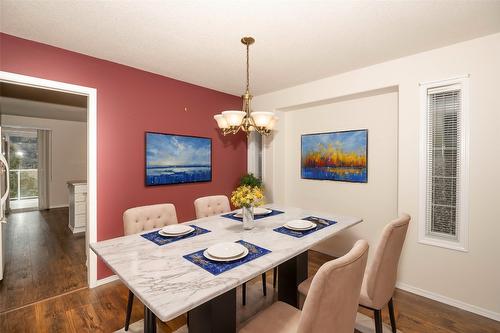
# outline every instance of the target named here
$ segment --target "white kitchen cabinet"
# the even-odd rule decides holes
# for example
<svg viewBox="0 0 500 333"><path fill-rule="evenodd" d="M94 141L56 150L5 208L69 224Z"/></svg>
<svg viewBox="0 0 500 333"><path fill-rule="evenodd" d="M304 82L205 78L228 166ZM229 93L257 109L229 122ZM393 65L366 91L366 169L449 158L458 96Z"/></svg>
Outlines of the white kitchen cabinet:
<svg viewBox="0 0 500 333"><path fill-rule="evenodd" d="M74 233L86 232L87 216L87 185L86 181L68 181L69 197L69 229Z"/></svg>

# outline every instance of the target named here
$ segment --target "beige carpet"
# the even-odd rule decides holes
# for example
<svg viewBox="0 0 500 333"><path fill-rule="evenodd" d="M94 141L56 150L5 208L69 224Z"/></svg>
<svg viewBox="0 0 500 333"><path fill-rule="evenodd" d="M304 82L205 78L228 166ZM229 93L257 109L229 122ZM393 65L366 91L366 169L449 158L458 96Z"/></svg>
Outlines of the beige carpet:
<svg viewBox="0 0 500 333"><path fill-rule="evenodd" d="M237 322L242 323L244 322L261 310L272 304L273 302L277 301L277 293L273 293L272 285L268 284L268 293L267 297L263 297L261 287L260 278L247 283L247 305L242 307L241 294L241 289L238 287L237 294L237 302L238 306L237 311ZM375 333L374 323L373 319L363 314L359 313L357 315L355 328L362 333ZM143 333L143 319L130 325L129 328L128 333ZM184 326L175 331L177 333L188 333L188 327ZM390 326L384 324L384 333L392 333ZM125 333L124 328L115 332ZM399 329L397 333L402 333Z"/></svg>

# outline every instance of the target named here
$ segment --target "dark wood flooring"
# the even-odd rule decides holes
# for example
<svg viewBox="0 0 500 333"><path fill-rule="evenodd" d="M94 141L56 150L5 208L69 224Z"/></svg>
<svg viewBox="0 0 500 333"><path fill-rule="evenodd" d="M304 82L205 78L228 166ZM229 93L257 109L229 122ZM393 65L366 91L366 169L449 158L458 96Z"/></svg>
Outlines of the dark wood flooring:
<svg viewBox="0 0 500 333"><path fill-rule="evenodd" d="M0 332L111 332L123 328L128 289L119 282L114 282L94 289L84 288L68 294L46 300L15 310L0 314ZM394 298L398 328L405 333L423 332L452 333L500 333L500 323L468 312L403 291L397 290ZM247 307L239 307L238 316L241 320L257 311L260 307L276 298L269 292L267 300L263 300L261 291L260 276L248 284ZM309 273L314 274L321 265L332 257L312 251L310 255ZM184 315L168 322L159 324L159 332L170 333L186 323ZM132 322L142 319L143 313L143 307L137 299L134 303ZM268 291L272 290L271 272L268 276ZM388 314L384 309L384 322L389 323ZM360 309L364 314L371 315L369 311ZM238 296L242 295L238 290Z"/></svg>
<svg viewBox="0 0 500 333"><path fill-rule="evenodd" d="M13 309L41 300L79 289L87 287L85 243L85 234L73 235L68 226L68 208L59 208L50 210L13 213L8 216L8 222L5 227L6 252L4 257L6 261L4 278L0 283L0 313Z"/></svg>

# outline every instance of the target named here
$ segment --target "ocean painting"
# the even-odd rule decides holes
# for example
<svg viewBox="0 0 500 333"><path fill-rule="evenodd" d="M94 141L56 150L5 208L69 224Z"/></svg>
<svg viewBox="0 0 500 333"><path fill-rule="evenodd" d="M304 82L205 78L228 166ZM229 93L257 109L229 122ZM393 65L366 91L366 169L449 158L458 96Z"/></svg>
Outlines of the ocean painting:
<svg viewBox="0 0 500 333"><path fill-rule="evenodd" d="M211 181L212 174L211 163L211 138L206 138L146 132L146 186Z"/></svg>
<svg viewBox="0 0 500 333"><path fill-rule="evenodd" d="M301 135L301 178L306 179L328 180L367 183L367 161L368 139L368 130L354 130L348 131Z"/></svg>

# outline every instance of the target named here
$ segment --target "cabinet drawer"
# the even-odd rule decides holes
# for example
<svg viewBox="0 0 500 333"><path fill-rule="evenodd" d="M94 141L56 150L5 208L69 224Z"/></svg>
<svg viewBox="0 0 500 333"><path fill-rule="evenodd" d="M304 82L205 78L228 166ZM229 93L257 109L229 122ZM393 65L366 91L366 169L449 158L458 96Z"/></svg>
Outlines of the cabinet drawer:
<svg viewBox="0 0 500 333"><path fill-rule="evenodd" d="M82 202L86 201L86 194L84 193L75 193L74 198L75 202Z"/></svg>
<svg viewBox="0 0 500 333"><path fill-rule="evenodd" d="M82 227L82 226L86 226L86 214L81 214L83 215L76 215L75 218L75 228Z"/></svg>
<svg viewBox="0 0 500 333"><path fill-rule="evenodd" d="M75 203L75 215L82 214L86 214L86 202L77 202L79 203Z"/></svg>
<svg viewBox="0 0 500 333"><path fill-rule="evenodd" d="M77 193L87 193L87 185L78 185L74 187L74 192Z"/></svg>

